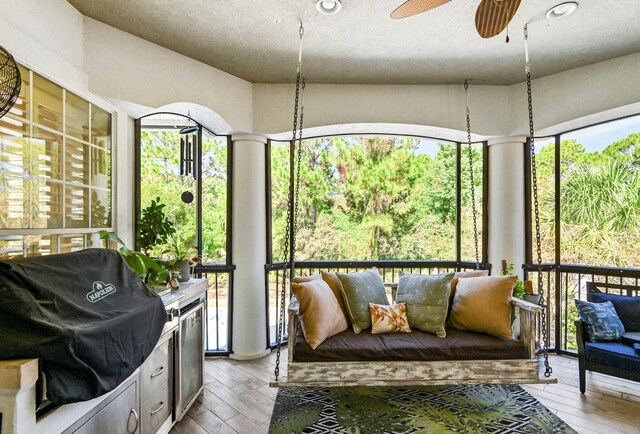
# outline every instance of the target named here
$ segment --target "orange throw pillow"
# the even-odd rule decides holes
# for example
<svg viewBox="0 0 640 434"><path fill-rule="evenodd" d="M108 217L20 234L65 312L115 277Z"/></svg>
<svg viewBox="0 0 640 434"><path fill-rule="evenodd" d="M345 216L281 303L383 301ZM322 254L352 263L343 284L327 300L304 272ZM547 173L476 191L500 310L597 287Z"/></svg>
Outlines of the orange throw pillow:
<svg viewBox="0 0 640 434"><path fill-rule="evenodd" d="M371 303L369 303L370 312L371 314L372 334L396 332L411 332L407 316L407 307L406 303L399 303L392 305L382 305Z"/></svg>
<svg viewBox="0 0 640 434"><path fill-rule="evenodd" d="M458 282L451 310L449 325L457 329L484 333L500 337L512 338L511 325L511 308L512 292L517 282L518 276L486 276L488 277L460 278Z"/></svg>
<svg viewBox="0 0 640 434"><path fill-rule="evenodd" d="M345 303L342 293L342 284L335 272L331 272L321 271L321 276L323 280L327 283L333 292L337 299L341 309L346 319L349 324L349 317Z"/></svg>
<svg viewBox="0 0 640 434"><path fill-rule="evenodd" d="M300 283L309 282L307 281L322 279L322 277L319 273L314 275L304 276L297 276L293 278L293 283Z"/></svg>
<svg viewBox="0 0 640 434"><path fill-rule="evenodd" d="M305 338L312 349L316 349L324 340L347 329L348 325L345 317L341 310L337 300L331 289L325 281L321 279L316 279L306 282L292 284L292 290L299 302L300 306L299 318Z"/></svg>

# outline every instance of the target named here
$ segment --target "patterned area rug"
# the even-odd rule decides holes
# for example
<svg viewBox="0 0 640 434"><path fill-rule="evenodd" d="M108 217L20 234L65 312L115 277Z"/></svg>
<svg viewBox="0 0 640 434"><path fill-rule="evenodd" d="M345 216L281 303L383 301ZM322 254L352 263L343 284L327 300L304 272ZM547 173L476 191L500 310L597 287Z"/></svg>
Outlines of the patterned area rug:
<svg viewBox="0 0 640 434"><path fill-rule="evenodd" d="M518 385L462 385L458 386L389 387L300 388L281 388L278 393L271 421L269 432L274 434L295 433L347 433L351 434L386 433L510 433L577 433L573 429L546 408Z"/></svg>

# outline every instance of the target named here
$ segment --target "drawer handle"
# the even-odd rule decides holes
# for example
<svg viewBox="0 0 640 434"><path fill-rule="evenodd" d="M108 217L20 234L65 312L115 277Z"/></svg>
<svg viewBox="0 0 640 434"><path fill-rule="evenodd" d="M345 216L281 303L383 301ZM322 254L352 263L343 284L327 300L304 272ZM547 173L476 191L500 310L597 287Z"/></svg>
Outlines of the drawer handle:
<svg viewBox="0 0 640 434"><path fill-rule="evenodd" d="M161 366L157 372L150 375L152 376L149 377L153 378L156 377L160 375L164 372L165 369L164 366Z"/></svg>
<svg viewBox="0 0 640 434"><path fill-rule="evenodd" d="M149 414L153 415L159 412L163 409L164 405L164 402L161 402L159 407L155 410L151 411L151 413Z"/></svg>
<svg viewBox="0 0 640 434"><path fill-rule="evenodd" d="M128 422L130 421L132 414L135 418L135 428L131 431L129 431L128 427L129 423L127 423L127 431L132 434L136 432L138 430L139 420L138 415L135 409L131 408L133 409L130 409L129 419Z"/></svg>

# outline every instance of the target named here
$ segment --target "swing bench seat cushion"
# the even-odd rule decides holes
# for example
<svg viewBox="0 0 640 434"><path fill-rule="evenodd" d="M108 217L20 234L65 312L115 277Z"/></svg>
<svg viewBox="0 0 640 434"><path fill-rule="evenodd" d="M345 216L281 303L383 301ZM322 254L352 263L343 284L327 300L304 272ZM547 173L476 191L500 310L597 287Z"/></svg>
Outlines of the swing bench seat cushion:
<svg viewBox="0 0 640 434"><path fill-rule="evenodd" d="M355 361L429 361L529 359L528 351L523 342L512 338L503 338L475 332L459 330L450 327L446 328L446 338L440 338L433 334L415 330L410 333L373 334L369 332L356 333L350 328L327 339L313 351L305 339L302 330L298 327L295 341L294 362L332 362Z"/></svg>

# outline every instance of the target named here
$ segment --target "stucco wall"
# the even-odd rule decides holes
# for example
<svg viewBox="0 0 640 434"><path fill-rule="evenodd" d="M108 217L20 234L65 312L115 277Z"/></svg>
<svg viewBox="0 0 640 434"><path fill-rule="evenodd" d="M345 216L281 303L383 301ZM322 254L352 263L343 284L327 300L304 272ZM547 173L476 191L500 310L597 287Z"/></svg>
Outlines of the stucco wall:
<svg viewBox="0 0 640 434"><path fill-rule="evenodd" d="M252 85L248 82L177 53L89 18L84 18L85 37L84 42L85 69L89 77L89 88L93 92L154 108L177 102L191 102L210 108L221 116L231 126L229 131L215 131L226 134L236 131L250 131L252 122Z"/></svg>

